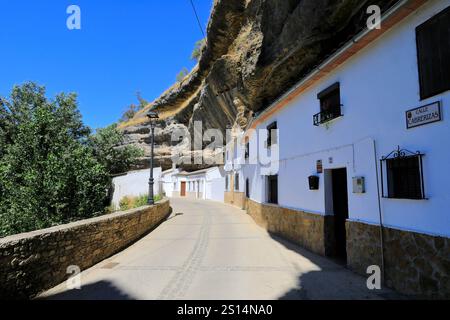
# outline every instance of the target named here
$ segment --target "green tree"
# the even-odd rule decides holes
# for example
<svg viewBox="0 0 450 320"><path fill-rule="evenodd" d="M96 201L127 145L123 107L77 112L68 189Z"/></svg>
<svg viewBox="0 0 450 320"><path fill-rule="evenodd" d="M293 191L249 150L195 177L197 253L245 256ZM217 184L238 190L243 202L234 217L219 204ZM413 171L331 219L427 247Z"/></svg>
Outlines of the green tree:
<svg viewBox="0 0 450 320"><path fill-rule="evenodd" d="M111 179L105 166L98 160L89 144L90 131L82 122L78 108L75 94L58 94L54 100L48 100L45 96L45 88L31 82L21 86L14 87L9 99L0 99L0 237L12 234L30 231L95 216L100 215L108 204L108 190L111 185Z"/></svg>
<svg viewBox="0 0 450 320"><path fill-rule="evenodd" d="M90 145L94 148L94 153L99 162L103 164L103 165L110 174L116 174L123 173L129 170L132 164L140 157L144 155L142 150L134 146L123 146L124 142L124 134L117 129L117 124L112 125L98 130L90 139Z"/></svg>
<svg viewBox="0 0 450 320"><path fill-rule="evenodd" d="M139 110L141 110L145 108L149 103L146 99L144 99L139 91L137 93L136 91L136 95L138 102L139 100L139 104L138 106Z"/></svg>
<svg viewBox="0 0 450 320"><path fill-rule="evenodd" d="M136 93L136 97L139 103L138 105L134 104L134 103L129 105L126 109L119 121L120 122L125 122L133 118L137 113L139 111L143 109L149 104L147 100L144 99L139 91L137 92Z"/></svg>
<svg viewBox="0 0 450 320"><path fill-rule="evenodd" d="M139 108L137 105L133 104L132 104L127 107L127 108L120 119L119 122L125 122L133 118L139 110Z"/></svg>
<svg viewBox="0 0 450 320"><path fill-rule="evenodd" d="M181 83L188 74L189 74L189 70L187 68L183 68L177 75L176 80L178 83Z"/></svg>
<svg viewBox="0 0 450 320"><path fill-rule="evenodd" d="M198 41L197 41L191 55L191 59L197 61L198 63L200 59L204 48L206 44L206 39L202 39Z"/></svg>

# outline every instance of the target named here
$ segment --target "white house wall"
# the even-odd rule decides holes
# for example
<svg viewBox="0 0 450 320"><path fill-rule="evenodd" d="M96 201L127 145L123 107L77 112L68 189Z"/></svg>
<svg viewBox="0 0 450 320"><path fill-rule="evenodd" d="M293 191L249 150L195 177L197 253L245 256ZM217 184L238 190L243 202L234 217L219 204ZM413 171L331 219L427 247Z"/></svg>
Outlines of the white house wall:
<svg viewBox="0 0 450 320"><path fill-rule="evenodd" d="M403 200L381 199L381 207L385 224L396 228L433 234L450 236L450 216L447 209L450 203L450 192L447 186L450 179L450 147L450 125L446 117L450 104L450 93L448 92L420 101L415 28L448 6L449 1L431 1L351 59L319 83L290 102L288 106L257 128L264 129L274 121L278 121L280 154L279 189L279 205L325 215L324 173L320 175L320 191L312 191L308 189L307 177L316 173L316 160L323 160L324 169L347 167L350 220L372 223L378 223L379 215L376 170L375 164L379 165L379 159L388 154L399 146L412 151L420 151L426 154L424 158L424 170L425 192L429 200ZM320 104L316 95L336 82L340 82L343 117L320 127L313 126L313 115L320 111ZM437 101L441 101L444 121L409 130L406 129L405 111L428 104ZM258 167L251 166L244 169L251 182L251 199L265 203L265 179L259 177ZM352 178L356 176L365 176L367 193L363 194L352 194ZM255 134L251 138L252 149L257 140ZM334 163L327 162L331 156ZM375 156L374 143L378 151Z"/></svg>
<svg viewBox="0 0 450 320"><path fill-rule="evenodd" d="M144 169L146 170L133 171L121 176L115 177L113 179L114 192L113 196L112 205L117 208L121 200L125 197L136 197L148 194L149 181L150 175L150 169ZM162 170L161 168L154 168L154 194L156 195L160 193L160 181Z"/></svg>

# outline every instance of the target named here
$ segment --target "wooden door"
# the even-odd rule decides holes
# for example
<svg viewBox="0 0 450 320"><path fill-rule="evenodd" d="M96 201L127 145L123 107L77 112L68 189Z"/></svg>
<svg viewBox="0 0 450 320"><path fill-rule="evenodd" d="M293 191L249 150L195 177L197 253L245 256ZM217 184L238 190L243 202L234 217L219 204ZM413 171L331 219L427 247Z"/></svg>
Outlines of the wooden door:
<svg viewBox="0 0 450 320"><path fill-rule="evenodd" d="M181 197L185 197L186 195L186 182L181 182L181 190L180 195Z"/></svg>

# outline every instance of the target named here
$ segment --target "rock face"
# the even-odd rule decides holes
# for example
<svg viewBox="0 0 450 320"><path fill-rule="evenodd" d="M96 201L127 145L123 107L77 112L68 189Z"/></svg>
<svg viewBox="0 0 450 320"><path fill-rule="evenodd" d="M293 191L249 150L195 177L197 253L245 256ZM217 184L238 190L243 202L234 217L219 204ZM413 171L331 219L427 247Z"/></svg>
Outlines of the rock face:
<svg viewBox="0 0 450 320"><path fill-rule="evenodd" d="M179 84L175 85L164 93L146 109L153 108L160 112L161 119L155 140L157 161L166 169L172 166L171 156L174 151L182 157L190 157L191 151L187 142L177 147L170 137L176 128L193 134L195 121L202 121L203 131L212 128L224 131L230 126L245 128L252 116L267 107L275 100L343 44L348 41L364 28L369 17L366 11L369 5L379 5L383 12L397 2L393 0L221 0L215 0L208 27L207 43L197 67ZM127 143L135 144L144 148L147 157L137 164L138 168L147 167L149 151L149 125L142 111L131 122L121 125L127 136ZM185 165L183 169L190 170L203 168L208 165Z"/></svg>

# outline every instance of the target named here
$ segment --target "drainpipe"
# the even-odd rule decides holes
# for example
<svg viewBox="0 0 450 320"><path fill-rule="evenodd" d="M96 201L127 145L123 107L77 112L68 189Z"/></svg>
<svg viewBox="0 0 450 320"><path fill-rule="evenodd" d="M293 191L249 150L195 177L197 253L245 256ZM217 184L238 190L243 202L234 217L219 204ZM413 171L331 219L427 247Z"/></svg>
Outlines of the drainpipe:
<svg viewBox="0 0 450 320"><path fill-rule="evenodd" d="M380 230L380 235L381 255L381 259L382 279L382 283L384 286L385 280L385 274L384 253L384 236L383 229L384 231L381 203L380 185L378 167L378 158L377 151L376 142L377 141L373 140L374 146L374 151L376 174L377 187L378 201L379 220ZM383 183L383 181L380 182Z"/></svg>

